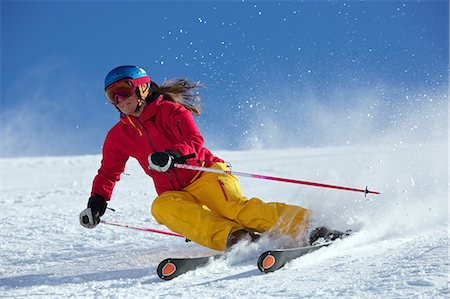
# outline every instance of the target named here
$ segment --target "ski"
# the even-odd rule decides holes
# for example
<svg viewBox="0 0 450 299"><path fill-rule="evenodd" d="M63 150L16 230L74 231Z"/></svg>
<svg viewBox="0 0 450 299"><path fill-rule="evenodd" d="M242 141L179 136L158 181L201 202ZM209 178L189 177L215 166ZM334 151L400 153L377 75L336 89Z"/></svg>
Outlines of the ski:
<svg viewBox="0 0 450 299"><path fill-rule="evenodd" d="M320 235L321 243L301 247L284 249L270 250L265 252L259 256L257 264L259 270L264 273L268 273L273 272L281 268L288 262L294 259L317 250L323 247L333 244L336 240L340 240L346 238L352 234L352 230L347 230L344 232L330 230L325 227L322 227L315 230ZM325 240L323 236L326 236L331 239ZM333 235L338 238L333 240Z"/></svg>
<svg viewBox="0 0 450 299"><path fill-rule="evenodd" d="M259 271L266 273L273 272L283 267L288 262L294 259L334 243L336 241L325 241L325 242L315 245L294 248L271 250L265 252L259 256L257 264ZM225 256L225 253L221 253L217 254L198 257L176 258L168 258L160 262L157 268L157 275L164 280L170 280L190 271L206 265L213 260ZM350 235L351 230L348 230L338 239L342 239Z"/></svg>
<svg viewBox="0 0 450 299"><path fill-rule="evenodd" d="M268 273L273 272L281 268L288 262L294 259L302 256L329 245L334 242L327 242L321 244L309 246L288 249L284 249L270 250L265 252L259 256L257 264L260 271L264 273Z"/></svg>
<svg viewBox="0 0 450 299"><path fill-rule="evenodd" d="M212 260L216 259L223 256L223 254L216 254L218 255L213 255L191 258L168 258L159 263L157 269L157 273L160 278L164 280L170 280L180 275L190 271L198 268L207 264Z"/></svg>

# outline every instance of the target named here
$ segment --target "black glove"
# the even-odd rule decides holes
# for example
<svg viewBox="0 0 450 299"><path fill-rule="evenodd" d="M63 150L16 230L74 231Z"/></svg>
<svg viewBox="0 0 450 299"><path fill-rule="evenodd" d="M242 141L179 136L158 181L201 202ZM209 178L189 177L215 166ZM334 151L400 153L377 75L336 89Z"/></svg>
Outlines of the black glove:
<svg viewBox="0 0 450 299"><path fill-rule="evenodd" d="M174 151L168 151L164 152L156 152L152 154L149 155L148 160L148 165L149 169L158 171L159 172L165 172L172 168L173 168L175 163L185 163L187 159L191 156L190 155L186 156L181 156L178 152Z"/></svg>
<svg viewBox="0 0 450 299"><path fill-rule="evenodd" d="M95 194L89 198L88 204L88 208L84 210L80 213L80 224L87 228L93 228L100 223L100 217L103 216L106 210L107 204L106 200L102 197L96 194Z"/></svg>

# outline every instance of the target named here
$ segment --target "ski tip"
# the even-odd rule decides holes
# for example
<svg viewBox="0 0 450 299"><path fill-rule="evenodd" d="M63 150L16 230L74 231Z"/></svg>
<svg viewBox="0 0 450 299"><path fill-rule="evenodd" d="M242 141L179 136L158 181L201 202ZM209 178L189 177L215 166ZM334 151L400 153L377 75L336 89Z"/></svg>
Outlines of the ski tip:
<svg viewBox="0 0 450 299"><path fill-rule="evenodd" d="M272 272L276 269L274 269L275 264L276 266L277 260L275 256L271 254L271 251L267 251L260 256L258 260L258 268L261 272L266 273Z"/></svg>
<svg viewBox="0 0 450 299"><path fill-rule="evenodd" d="M171 262L171 260L170 258L163 261L159 264L157 269L157 273L160 278L164 280L170 280L174 278L177 270L177 268L175 264Z"/></svg>
<svg viewBox="0 0 450 299"><path fill-rule="evenodd" d="M275 263L276 261L275 257L269 254L262 260L262 268L264 269L268 269L272 267Z"/></svg>
<svg viewBox="0 0 450 299"><path fill-rule="evenodd" d="M176 272L176 265L170 262L169 262L165 264L162 269L162 275L165 276L169 276Z"/></svg>

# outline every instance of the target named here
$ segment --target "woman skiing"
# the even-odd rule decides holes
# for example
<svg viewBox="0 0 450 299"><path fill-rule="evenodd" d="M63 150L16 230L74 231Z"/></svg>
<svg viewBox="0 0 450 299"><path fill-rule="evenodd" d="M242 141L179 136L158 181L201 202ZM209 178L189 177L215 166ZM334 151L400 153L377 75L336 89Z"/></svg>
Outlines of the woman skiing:
<svg viewBox="0 0 450 299"><path fill-rule="evenodd" d="M108 101L120 111L120 121L108 132L103 146L101 166L94 180L87 208L80 213L80 224L88 228L94 228L100 221L100 217L104 214L115 185L124 169L129 156L135 158L144 170L153 179L158 195L151 206L151 213L159 223L195 242L209 248L222 251L228 249L241 239L256 240L261 233L290 236L295 239L308 239L310 211L302 207L276 202L266 203L257 198L247 198L242 195L238 180L233 175L204 172L175 168L173 163L182 163L225 170L229 170L229 166L203 146L204 141L192 117L200 114L199 104L200 97L194 92L199 85L184 79L166 81L159 86L150 79L145 70L137 66L119 66L109 72L105 79L105 90ZM322 236L336 237L339 232L324 230L317 236L317 232L310 238L310 242Z"/></svg>

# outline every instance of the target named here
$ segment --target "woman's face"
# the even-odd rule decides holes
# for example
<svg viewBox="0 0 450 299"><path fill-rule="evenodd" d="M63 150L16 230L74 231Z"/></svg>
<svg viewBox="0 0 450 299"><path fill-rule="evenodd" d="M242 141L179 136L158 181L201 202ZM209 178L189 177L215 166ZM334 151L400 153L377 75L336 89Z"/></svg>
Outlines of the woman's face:
<svg viewBox="0 0 450 299"><path fill-rule="evenodd" d="M127 115L139 117L142 112L142 108L137 112L135 112L137 105L139 99L135 93L134 93L129 97L125 99L121 98L120 97L117 105L116 105L119 110L123 113Z"/></svg>

